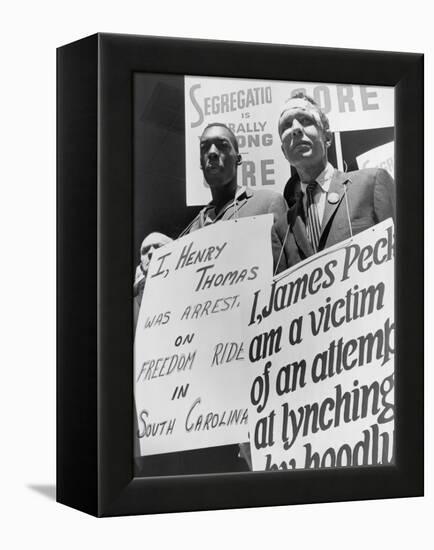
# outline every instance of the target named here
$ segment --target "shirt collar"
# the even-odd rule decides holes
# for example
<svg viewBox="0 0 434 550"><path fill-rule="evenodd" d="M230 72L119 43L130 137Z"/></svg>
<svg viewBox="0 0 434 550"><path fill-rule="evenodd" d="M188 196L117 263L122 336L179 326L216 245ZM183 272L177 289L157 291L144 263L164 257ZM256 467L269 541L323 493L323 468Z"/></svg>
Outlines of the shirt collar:
<svg viewBox="0 0 434 550"><path fill-rule="evenodd" d="M328 162L326 166L322 172L318 175L315 181L319 184L318 185L322 192L326 193L329 191L330 185L334 172L334 167ZM303 193L305 194L308 183L300 182Z"/></svg>
<svg viewBox="0 0 434 550"><path fill-rule="evenodd" d="M227 209L233 204L238 201L238 199L242 197L242 195L251 196L251 192L247 187L240 186L237 190L234 199L231 199L220 211L218 216L216 216L214 204L211 202L203 208L200 214L203 221L203 225L208 225L212 223L222 216Z"/></svg>

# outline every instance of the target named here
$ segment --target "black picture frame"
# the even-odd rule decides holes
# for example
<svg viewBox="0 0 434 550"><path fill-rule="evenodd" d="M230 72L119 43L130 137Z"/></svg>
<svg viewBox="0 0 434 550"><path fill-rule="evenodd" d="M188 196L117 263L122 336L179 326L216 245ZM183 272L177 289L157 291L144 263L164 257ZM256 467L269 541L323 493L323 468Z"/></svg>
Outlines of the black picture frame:
<svg viewBox="0 0 434 550"><path fill-rule="evenodd" d="M57 49L57 256L58 329L57 334L57 501L97 516L105 516L417 496L423 495L423 246L423 54L418 54L227 42L104 34L97 34ZM396 236L396 464L392 466L277 472L259 472L141 478L134 478L132 457L133 357L132 289L133 271L132 76L136 71L157 73L318 82L353 83L395 87L397 217Z"/></svg>

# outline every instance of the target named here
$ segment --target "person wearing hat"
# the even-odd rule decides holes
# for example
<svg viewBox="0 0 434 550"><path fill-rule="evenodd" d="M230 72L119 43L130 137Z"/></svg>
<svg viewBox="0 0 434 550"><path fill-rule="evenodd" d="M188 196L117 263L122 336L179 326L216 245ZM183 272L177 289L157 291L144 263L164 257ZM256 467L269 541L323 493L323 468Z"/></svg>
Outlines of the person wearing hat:
<svg viewBox="0 0 434 550"><path fill-rule="evenodd" d="M285 104L279 118L278 127L282 151L289 164L296 169L296 174L290 178L285 187L284 194L288 207L287 220L288 224L285 245L286 259L289 267L322 250L346 239L390 217L395 218L395 188L393 180L386 170L378 168L370 168L344 173L335 169L328 161L328 152L332 139L328 118L313 99L301 92L291 97Z"/></svg>

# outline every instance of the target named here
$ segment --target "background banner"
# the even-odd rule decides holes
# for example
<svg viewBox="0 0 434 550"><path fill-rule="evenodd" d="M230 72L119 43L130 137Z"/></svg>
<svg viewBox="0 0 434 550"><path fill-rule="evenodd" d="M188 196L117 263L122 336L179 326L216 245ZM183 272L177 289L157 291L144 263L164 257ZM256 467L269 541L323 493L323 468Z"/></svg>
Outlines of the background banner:
<svg viewBox="0 0 434 550"><path fill-rule="evenodd" d="M135 337L134 357L135 369L135 396L140 454L149 455L243 442L248 440L248 411L249 363L244 360L241 312L242 297L268 284L272 277L271 228L274 216L268 215L218 222L161 247L152 257L141 305ZM256 246L245 246L253 242Z"/></svg>
<svg viewBox="0 0 434 550"><path fill-rule="evenodd" d="M394 127L394 90L390 87L381 87L316 83L272 81L185 76L185 136L186 158L186 195L187 205L202 205L208 203L210 195L199 167L199 138L204 128L211 122L220 122L229 126L237 137L243 162L240 168L240 182L244 185L282 190L290 175L289 165L281 152L279 135L277 130L279 116L286 100L299 90L313 97L329 117L331 131L338 132ZM342 164L339 138L336 140L338 168Z"/></svg>
<svg viewBox="0 0 434 550"><path fill-rule="evenodd" d="M393 178L394 176L394 143L390 142L370 150L363 154L357 157L357 162L360 169L376 167L386 169Z"/></svg>
<svg viewBox="0 0 434 550"><path fill-rule="evenodd" d="M246 356L252 365L251 374L249 420L253 468L257 470L292 469L387 464L393 462L394 434L394 223L389 219L305 261L275 278L272 284L255 291L249 301L245 301L244 316L246 331Z"/></svg>

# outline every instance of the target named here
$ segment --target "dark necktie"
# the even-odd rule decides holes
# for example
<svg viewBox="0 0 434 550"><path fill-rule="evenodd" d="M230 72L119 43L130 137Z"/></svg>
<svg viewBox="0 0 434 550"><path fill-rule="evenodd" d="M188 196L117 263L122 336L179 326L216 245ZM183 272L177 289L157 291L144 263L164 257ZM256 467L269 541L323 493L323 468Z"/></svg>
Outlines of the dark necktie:
<svg viewBox="0 0 434 550"><path fill-rule="evenodd" d="M317 184L316 180L308 184L306 189L307 199L306 208L307 206L307 234L310 241L315 254L318 250L321 232L321 224L319 218L318 209L314 199L314 195L316 190Z"/></svg>

